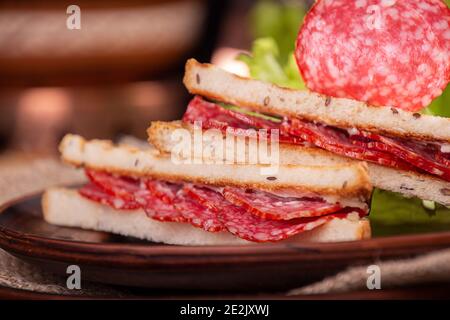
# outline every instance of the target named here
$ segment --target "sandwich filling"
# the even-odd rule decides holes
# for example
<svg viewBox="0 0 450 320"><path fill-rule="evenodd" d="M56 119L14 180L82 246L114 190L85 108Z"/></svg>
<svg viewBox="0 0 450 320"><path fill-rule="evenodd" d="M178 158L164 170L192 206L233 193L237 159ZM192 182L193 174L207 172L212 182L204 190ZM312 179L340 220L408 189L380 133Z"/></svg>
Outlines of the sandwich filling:
<svg viewBox="0 0 450 320"><path fill-rule="evenodd" d="M189 123L201 123L203 129L213 128L239 135L254 136L254 129L266 129L270 137L270 130L279 129L280 142L301 145L312 145L343 156L376 163L385 166L411 171L430 174L450 182L450 149L446 144L442 143L406 139L379 134L353 128L339 128L321 123L308 121L298 118L281 118L261 114L230 106L226 106L207 101L197 95L190 103L183 117L183 121Z"/></svg>
<svg viewBox="0 0 450 320"><path fill-rule="evenodd" d="M292 196L284 196L258 190L247 190L230 187L218 188L187 183L175 183L147 178L136 178L116 175L101 171L86 169L86 174L89 179L89 183L79 189L79 193L84 197L119 210L125 211L143 209L149 218L166 222L188 223L209 232L228 232L243 239L255 242L273 242L283 240L295 235L318 227L333 219L360 219L368 214L368 206L364 203L357 207L351 207L338 202L331 202L315 194L308 194Z"/></svg>

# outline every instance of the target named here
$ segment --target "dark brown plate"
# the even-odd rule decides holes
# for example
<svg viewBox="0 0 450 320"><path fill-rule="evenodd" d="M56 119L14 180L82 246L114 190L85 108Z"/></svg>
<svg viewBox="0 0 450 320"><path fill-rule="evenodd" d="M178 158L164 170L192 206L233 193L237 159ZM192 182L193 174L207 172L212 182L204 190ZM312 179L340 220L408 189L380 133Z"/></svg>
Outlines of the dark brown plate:
<svg viewBox="0 0 450 320"><path fill-rule="evenodd" d="M161 245L99 232L53 226L43 221L40 206L40 196L35 196L4 207L0 216L0 247L14 255L54 273L65 275L68 265L75 264L81 267L83 279L110 284L181 291L205 290L213 292L232 290L236 292L252 291L283 290L319 280L325 276L333 274L351 265L366 264L383 259L404 258L443 248L450 247L450 232L377 238L363 241L321 244L317 243L305 244L280 244L241 246L190 247Z"/></svg>

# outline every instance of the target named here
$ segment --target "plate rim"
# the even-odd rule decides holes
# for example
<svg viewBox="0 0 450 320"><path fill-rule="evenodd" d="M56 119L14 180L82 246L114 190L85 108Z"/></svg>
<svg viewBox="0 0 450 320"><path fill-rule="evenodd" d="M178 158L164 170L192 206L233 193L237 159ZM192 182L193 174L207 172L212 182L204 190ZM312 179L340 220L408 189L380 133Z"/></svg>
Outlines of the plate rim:
<svg viewBox="0 0 450 320"><path fill-rule="evenodd" d="M356 258L362 256L378 256L388 249L393 251L392 256L396 253L406 253L414 249L419 253L442 249L450 246L450 231L442 231L424 234L400 235L361 240L332 243L281 243L222 246L178 246L162 244L150 245L143 243L99 243L50 238L14 230L0 223L0 247L9 252L34 258L48 259L67 262L73 261L75 256L80 263L93 262L92 256L101 256L103 260L96 263L107 265L112 263L116 266L127 267L157 267L178 266L181 259L185 267L189 265L209 264L211 258L225 262L271 263L286 260L334 260L351 255ZM22 202L41 196L42 191L26 195L8 202L0 206L0 215L6 212ZM120 257L132 258L122 262ZM156 264L154 260L164 258Z"/></svg>

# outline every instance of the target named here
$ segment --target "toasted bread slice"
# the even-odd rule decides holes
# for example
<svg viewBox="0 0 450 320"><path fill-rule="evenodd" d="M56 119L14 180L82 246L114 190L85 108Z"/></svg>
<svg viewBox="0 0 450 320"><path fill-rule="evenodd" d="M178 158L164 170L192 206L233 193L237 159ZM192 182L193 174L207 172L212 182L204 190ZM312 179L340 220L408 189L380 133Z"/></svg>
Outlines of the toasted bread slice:
<svg viewBox="0 0 450 320"><path fill-rule="evenodd" d="M423 199L435 201L444 205L450 206L450 183L432 176L409 171L395 169L382 166L372 163L368 163L368 169L370 178L373 185L378 188L395 192L400 193L406 197L417 197ZM280 144L279 148L280 164L309 165L318 165L322 166L337 165L342 165L359 162L348 158L342 157L321 149L285 144ZM147 130L150 142L161 152L169 154L173 151L176 143L172 138L172 134L175 130L182 129L188 130L192 132L192 126L178 121L172 122L152 122L151 126ZM204 147L211 151L222 147L226 144L203 139ZM225 154L213 151L211 154ZM248 152L249 148L244 149Z"/></svg>
<svg viewBox="0 0 450 320"><path fill-rule="evenodd" d="M279 144L279 155L281 164L291 164L311 166L327 166L351 164L359 162L349 158L343 157L319 148L286 144ZM177 138L172 134L177 130L182 129L190 131L193 136L193 125L179 121L164 122L162 121L153 121L147 130L148 138L149 143L161 152L167 154L171 154L175 150L178 143ZM217 152L220 146L223 150L227 147L225 143L207 139L203 137L202 141L204 149L208 149L211 154L220 155L226 154L224 150ZM246 146L245 150L246 154L242 159L249 159L248 153L250 149ZM248 139L245 144L248 146ZM193 151L190 156L193 157Z"/></svg>
<svg viewBox="0 0 450 320"><path fill-rule="evenodd" d="M179 163L155 150L147 150L143 151L135 147L115 146L109 141L96 140L88 141L78 135L66 135L59 146L64 161L75 166L83 166L94 169L131 176L146 177L170 181L183 181L201 184L220 186L230 186L271 191L287 191L312 192L325 195L337 195L341 197L368 199L372 190L365 163L357 163L326 166L279 165L276 173L270 176L262 175L260 169L265 166L258 165L185 163Z"/></svg>
<svg viewBox="0 0 450 320"><path fill-rule="evenodd" d="M148 218L143 210L131 210L125 211L117 210L84 198L75 190L59 188L47 190L43 197L42 203L44 219L49 223L56 225L110 232L118 234L166 244L202 246L209 245L243 245L252 243L234 236L226 232L214 233L208 232L185 223L161 222ZM329 222L313 230L296 235L281 242L330 242L360 240L370 238L370 225L368 219L352 220L333 219Z"/></svg>
<svg viewBox="0 0 450 320"><path fill-rule="evenodd" d="M315 93L279 87L272 84L256 80L239 77L210 64L202 64L193 59L187 60L184 83L190 93L204 96L208 98L248 108L265 113L306 119L344 128L355 128L379 133L432 141L450 142L450 119L441 117L413 113L389 107L373 107L361 102L347 99L326 97Z"/></svg>

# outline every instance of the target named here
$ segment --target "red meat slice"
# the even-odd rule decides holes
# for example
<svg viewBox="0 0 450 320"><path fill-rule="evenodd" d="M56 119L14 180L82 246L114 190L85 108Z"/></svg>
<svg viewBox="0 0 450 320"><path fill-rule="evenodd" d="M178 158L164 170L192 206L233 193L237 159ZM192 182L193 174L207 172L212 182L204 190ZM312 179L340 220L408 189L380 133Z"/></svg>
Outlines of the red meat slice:
<svg viewBox="0 0 450 320"><path fill-rule="evenodd" d="M216 196L215 191L198 188L191 186L186 186L178 195L175 201L175 206L187 221L194 226L201 228L209 232L218 232L226 230L223 224L218 218L217 213L214 209L202 204L208 201L215 202ZM201 194L193 198L191 194L197 194L197 192L201 192Z"/></svg>
<svg viewBox="0 0 450 320"><path fill-rule="evenodd" d="M191 100L183 117L183 121L189 123L201 122L202 128L205 129L218 129L224 132L229 132L235 135L255 137L255 129L267 129L267 139L270 139L270 132L272 129L276 129L280 130L280 123L245 114L237 111L226 109L217 104L206 101L201 96L196 96ZM285 135L280 131L279 141L286 143L295 143L300 144L301 142L293 136Z"/></svg>
<svg viewBox="0 0 450 320"><path fill-rule="evenodd" d="M328 151L359 160L365 160L381 164L382 165L407 170L415 170L415 168L410 164L403 161L388 153L370 149L359 145L353 144L345 130L341 130L336 128L304 121L299 119L293 119L288 123L283 124L288 127L289 132L300 137L306 141Z"/></svg>
<svg viewBox="0 0 450 320"><path fill-rule="evenodd" d="M131 201L135 200L135 193L141 189L140 180L129 177L123 177L115 176L109 173L102 171L98 171L90 169L86 169L85 172L90 181L106 192L112 195L122 198L122 199Z"/></svg>
<svg viewBox="0 0 450 320"><path fill-rule="evenodd" d="M228 231L233 234L245 240L256 242L273 242L283 240L300 233L314 229L334 219L342 219L347 218L350 213L355 211L348 208L336 213L320 217L301 218L289 220L272 220L264 219L253 214L244 212L242 208L234 207L234 210L223 210L219 215ZM356 209L360 216L365 216Z"/></svg>
<svg viewBox="0 0 450 320"><path fill-rule="evenodd" d="M93 183L89 183L84 186L80 189L78 191L82 196L91 200L97 202L107 205L114 208L118 210L134 210L138 209L142 206L135 201L123 199L123 198L108 193Z"/></svg>
<svg viewBox="0 0 450 320"><path fill-rule="evenodd" d="M312 217L321 216L338 211L343 208L340 204L334 203L329 203L319 197L315 197L306 195L303 197L282 197L271 193L254 190L248 190L228 187L223 190L224 197L230 202L237 206L241 206L249 212L258 216L264 219L279 220L289 220L297 218Z"/></svg>
<svg viewBox="0 0 450 320"><path fill-rule="evenodd" d="M176 208L175 203L182 185L174 184L168 182L155 180L145 180L146 189L147 188L141 197L143 207L148 217L159 221L174 222L186 222L188 221L184 215Z"/></svg>
<svg viewBox="0 0 450 320"><path fill-rule="evenodd" d="M450 181L450 172L449 161L445 155L440 150L440 146L417 141L413 142L398 138L387 137L372 133L363 131L360 131L360 136L371 139L371 142L363 142L367 148L388 152L407 162L412 164L418 168L433 175L439 176L441 178Z"/></svg>
<svg viewBox="0 0 450 320"><path fill-rule="evenodd" d="M325 95L355 99L379 106L393 106L407 110L416 111L426 106L436 97L440 95L450 80L450 9L440 0L397 1L362 0L354 1L338 1L318 0L306 17L302 28L298 36L295 54L300 71L309 89Z"/></svg>

